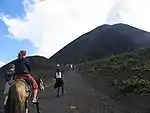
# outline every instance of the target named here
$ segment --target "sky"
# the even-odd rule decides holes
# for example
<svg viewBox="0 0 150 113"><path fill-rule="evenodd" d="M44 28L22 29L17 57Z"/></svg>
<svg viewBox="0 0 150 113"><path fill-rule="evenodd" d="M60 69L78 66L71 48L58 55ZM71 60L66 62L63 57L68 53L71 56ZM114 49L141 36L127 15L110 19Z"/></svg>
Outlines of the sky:
<svg viewBox="0 0 150 113"><path fill-rule="evenodd" d="M150 7L150 0L12 0L0 0L0 54L1 52L0 59L0 67L12 60L15 59L19 51L23 49L27 51L28 55L39 55L48 58L50 57L58 51L69 43L83 34L101 25L105 24L109 24L124 23L142 29L146 31L150 31L150 13L149 15Z"/></svg>

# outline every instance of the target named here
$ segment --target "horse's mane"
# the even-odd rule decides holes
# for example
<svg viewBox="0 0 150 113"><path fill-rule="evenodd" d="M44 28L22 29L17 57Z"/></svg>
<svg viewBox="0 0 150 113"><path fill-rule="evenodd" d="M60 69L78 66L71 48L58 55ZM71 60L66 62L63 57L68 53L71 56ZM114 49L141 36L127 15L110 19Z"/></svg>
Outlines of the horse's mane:
<svg viewBox="0 0 150 113"><path fill-rule="evenodd" d="M23 99L22 101L22 95L23 97L22 92L22 91L26 89L22 89L25 88L25 83L21 81L16 81L10 88L8 96L8 99L6 105L6 109L5 107L6 112L4 113L25 113L25 105L24 107L25 103Z"/></svg>

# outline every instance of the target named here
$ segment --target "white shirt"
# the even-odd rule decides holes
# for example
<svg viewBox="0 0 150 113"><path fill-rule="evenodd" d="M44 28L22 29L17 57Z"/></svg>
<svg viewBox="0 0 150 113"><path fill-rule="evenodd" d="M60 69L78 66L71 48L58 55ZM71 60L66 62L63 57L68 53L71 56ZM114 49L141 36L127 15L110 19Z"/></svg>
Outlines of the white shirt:
<svg viewBox="0 0 150 113"><path fill-rule="evenodd" d="M59 72L56 72L56 78L62 78L62 73L61 72L57 73Z"/></svg>

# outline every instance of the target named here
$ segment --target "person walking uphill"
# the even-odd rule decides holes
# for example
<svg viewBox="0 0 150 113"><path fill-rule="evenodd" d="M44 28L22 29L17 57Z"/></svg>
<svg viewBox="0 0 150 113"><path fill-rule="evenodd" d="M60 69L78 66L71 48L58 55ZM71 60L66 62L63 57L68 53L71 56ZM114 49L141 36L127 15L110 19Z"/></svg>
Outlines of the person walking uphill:
<svg viewBox="0 0 150 113"><path fill-rule="evenodd" d="M31 82L33 87L33 96L32 94L33 98L32 101L33 103L37 103L37 95L39 88L37 83L33 77L31 73L31 71L30 67L26 58L26 51L25 50L21 50L18 55L18 59L16 59L14 63L15 67L15 75L14 73L15 78L20 77L18 78L22 77L30 80L33 82Z"/></svg>
<svg viewBox="0 0 150 113"><path fill-rule="evenodd" d="M15 66L16 65L12 64L8 67L7 73L6 71L5 78L6 82L5 83L4 94L5 96L4 101L4 105L5 105L8 98L9 89L13 81L13 79L15 71Z"/></svg>
<svg viewBox="0 0 150 113"><path fill-rule="evenodd" d="M65 95L64 86L63 76L62 72L58 69L57 70L55 76L56 81L54 87L55 89L58 88L57 97L59 97L59 92L61 86L62 91L62 95Z"/></svg>

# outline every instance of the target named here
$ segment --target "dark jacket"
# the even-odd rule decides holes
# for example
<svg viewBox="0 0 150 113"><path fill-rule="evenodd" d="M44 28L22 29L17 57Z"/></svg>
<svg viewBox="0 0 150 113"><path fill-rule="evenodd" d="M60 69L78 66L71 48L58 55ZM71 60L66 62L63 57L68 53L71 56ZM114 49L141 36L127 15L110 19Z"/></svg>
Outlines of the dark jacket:
<svg viewBox="0 0 150 113"><path fill-rule="evenodd" d="M14 63L15 67L15 75L28 74L32 73L31 72L31 70L27 59L26 58L20 59L18 57L17 61L16 59Z"/></svg>
<svg viewBox="0 0 150 113"><path fill-rule="evenodd" d="M7 71L7 73L5 75L5 77L6 81L10 81L11 77L13 77L13 76L15 72L11 70Z"/></svg>

